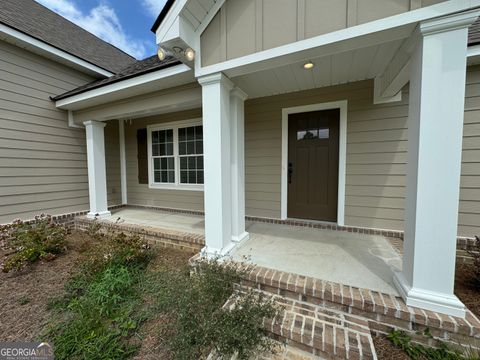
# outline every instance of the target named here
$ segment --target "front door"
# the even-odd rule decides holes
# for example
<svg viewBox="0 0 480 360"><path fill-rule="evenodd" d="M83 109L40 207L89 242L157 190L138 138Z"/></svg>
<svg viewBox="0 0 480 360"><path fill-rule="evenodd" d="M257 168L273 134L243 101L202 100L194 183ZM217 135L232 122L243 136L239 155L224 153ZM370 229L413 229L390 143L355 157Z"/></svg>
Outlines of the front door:
<svg viewBox="0 0 480 360"><path fill-rule="evenodd" d="M337 222L339 147L339 133L340 109L334 109L294 114L289 115L288 124L289 129L288 146L288 217L293 218L308 219Z"/></svg>

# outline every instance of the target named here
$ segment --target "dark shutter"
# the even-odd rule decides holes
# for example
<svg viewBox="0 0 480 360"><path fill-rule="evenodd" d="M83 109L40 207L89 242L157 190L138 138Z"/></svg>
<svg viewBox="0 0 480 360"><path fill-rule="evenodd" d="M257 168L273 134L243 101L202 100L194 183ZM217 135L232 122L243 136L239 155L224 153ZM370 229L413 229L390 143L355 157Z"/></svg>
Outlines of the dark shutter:
<svg viewBox="0 0 480 360"><path fill-rule="evenodd" d="M138 174L138 178L139 184L148 184L148 160L147 137L147 129L143 128L137 130L137 142Z"/></svg>

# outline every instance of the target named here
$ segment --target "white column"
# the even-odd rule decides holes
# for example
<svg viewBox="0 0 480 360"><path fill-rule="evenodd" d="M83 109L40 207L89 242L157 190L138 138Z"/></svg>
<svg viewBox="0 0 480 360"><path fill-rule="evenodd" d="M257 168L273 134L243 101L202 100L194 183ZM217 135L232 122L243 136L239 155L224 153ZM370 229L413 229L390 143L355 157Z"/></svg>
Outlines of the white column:
<svg viewBox="0 0 480 360"><path fill-rule="evenodd" d="M233 87L232 82L222 72L198 79L202 87L203 126L204 142L204 192L205 214L205 230L206 246L203 252L209 255L224 255L230 251L233 246L232 239L232 218L230 148L231 125L230 118L230 91Z"/></svg>
<svg viewBox="0 0 480 360"><path fill-rule="evenodd" d="M126 167L126 161L125 138L125 132L124 127L125 121L122 119L119 120L119 141L120 163L121 187L122 206L123 205L127 204L127 188Z"/></svg>
<svg viewBox="0 0 480 360"><path fill-rule="evenodd" d="M107 197L106 174L105 153L104 128L106 124L102 122L90 120L85 122L84 123L86 130L87 154L90 209L90 211L87 216L92 218L96 217L99 218L106 217L111 215L108 210Z"/></svg>
<svg viewBox="0 0 480 360"><path fill-rule="evenodd" d="M461 161L465 92L467 39L468 27L476 19L476 14L465 13L421 23L417 32L418 40L411 61L408 137L408 157L403 270L394 277L395 283L407 305L422 308L456 316L465 316L465 307L453 293L454 283Z"/></svg>
<svg viewBox="0 0 480 360"><path fill-rule="evenodd" d="M232 241L237 242L241 242L247 240L249 236L245 229L245 185L244 136L244 105L247 95L238 88L234 88L231 93L230 103L231 113L231 168L232 212Z"/></svg>

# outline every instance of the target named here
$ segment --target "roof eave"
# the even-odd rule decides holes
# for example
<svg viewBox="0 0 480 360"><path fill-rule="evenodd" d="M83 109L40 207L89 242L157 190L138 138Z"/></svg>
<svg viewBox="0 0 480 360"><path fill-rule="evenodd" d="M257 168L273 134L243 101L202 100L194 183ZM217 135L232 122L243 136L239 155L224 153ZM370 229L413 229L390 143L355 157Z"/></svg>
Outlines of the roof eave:
<svg viewBox="0 0 480 360"><path fill-rule="evenodd" d="M16 29L2 23L0 23L0 35L3 35L5 41L11 40L15 43L20 43L26 47L39 52L48 56L62 61L78 69L82 69L86 73L97 76L108 77L114 75L114 73L106 69L100 67L88 61L63 50Z"/></svg>

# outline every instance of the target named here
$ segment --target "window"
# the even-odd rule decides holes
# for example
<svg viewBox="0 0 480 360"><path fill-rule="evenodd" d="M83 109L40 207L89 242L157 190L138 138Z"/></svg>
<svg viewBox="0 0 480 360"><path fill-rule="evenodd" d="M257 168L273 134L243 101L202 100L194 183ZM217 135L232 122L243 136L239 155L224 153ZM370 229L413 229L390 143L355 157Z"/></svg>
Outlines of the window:
<svg viewBox="0 0 480 360"><path fill-rule="evenodd" d="M148 127L148 134L149 168L149 187L162 188L194 189L198 190L202 188L204 181L203 140L203 128L199 120L172 124L168 124Z"/></svg>

